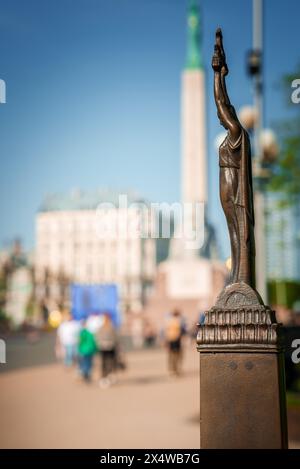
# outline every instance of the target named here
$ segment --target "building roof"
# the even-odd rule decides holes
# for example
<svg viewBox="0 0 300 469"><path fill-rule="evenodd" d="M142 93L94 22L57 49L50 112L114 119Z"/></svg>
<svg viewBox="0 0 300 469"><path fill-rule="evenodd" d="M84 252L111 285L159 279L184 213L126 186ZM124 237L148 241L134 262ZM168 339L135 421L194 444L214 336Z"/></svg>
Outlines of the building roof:
<svg viewBox="0 0 300 469"><path fill-rule="evenodd" d="M76 189L71 191L68 193L56 193L47 195L41 205L38 212L62 211L92 210L97 208L102 203L110 203L118 207L120 201L119 196L127 196L127 205L134 203L141 203L148 204L148 201L142 198L132 191L114 191L106 189L101 189L93 191L84 191Z"/></svg>

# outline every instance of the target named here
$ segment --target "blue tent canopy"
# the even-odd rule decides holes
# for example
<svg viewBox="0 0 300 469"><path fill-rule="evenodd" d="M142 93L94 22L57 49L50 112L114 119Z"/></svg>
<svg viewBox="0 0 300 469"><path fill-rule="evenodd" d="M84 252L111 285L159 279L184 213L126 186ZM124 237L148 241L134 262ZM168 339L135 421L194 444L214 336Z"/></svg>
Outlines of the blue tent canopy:
<svg viewBox="0 0 300 469"><path fill-rule="evenodd" d="M71 310L73 318L78 320L86 318L91 314L102 314L107 313L110 315L113 322L116 326L120 326L120 314L118 308L118 301L119 303L117 284L95 284L93 285L71 284L71 294L72 306Z"/></svg>

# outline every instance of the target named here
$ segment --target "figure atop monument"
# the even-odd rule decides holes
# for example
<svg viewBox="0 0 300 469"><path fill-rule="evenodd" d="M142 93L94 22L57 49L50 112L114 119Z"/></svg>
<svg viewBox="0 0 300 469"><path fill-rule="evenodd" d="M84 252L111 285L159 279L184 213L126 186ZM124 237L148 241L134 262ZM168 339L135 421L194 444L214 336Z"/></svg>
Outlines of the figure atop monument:
<svg viewBox="0 0 300 469"><path fill-rule="evenodd" d="M188 32L187 52L186 69L202 69L203 67L202 55L201 46L201 29L200 14L199 7L195 1L196 0L191 0L188 12Z"/></svg>
<svg viewBox="0 0 300 469"><path fill-rule="evenodd" d="M227 222L231 246L231 288L226 287L225 291L244 293L245 297L259 294L255 290L255 253L252 175L251 149L248 134L242 126L230 101L227 91L225 78L228 74L228 70L221 29L217 29L214 52L212 59L212 67L214 71L214 93L218 117L222 126L227 130L227 136L220 146L219 153L220 179L220 197L222 206ZM240 301L243 294L238 296Z"/></svg>

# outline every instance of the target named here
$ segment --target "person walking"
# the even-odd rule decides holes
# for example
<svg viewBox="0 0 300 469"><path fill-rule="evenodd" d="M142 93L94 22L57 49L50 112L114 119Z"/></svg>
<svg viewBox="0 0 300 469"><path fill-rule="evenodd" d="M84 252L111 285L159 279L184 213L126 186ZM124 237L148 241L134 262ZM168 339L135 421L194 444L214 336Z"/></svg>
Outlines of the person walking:
<svg viewBox="0 0 300 469"><path fill-rule="evenodd" d="M79 360L80 369L83 379L87 382L89 382L91 378L91 374L93 362L93 358L97 350L97 345L94 336L88 329L86 325L86 321L83 321L82 328L79 335L79 346L78 344Z"/></svg>
<svg viewBox="0 0 300 469"><path fill-rule="evenodd" d="M102 325L103 323L103 315L93 313L89 315L86 321L86 326L89 331L95 336Z"/></svg>
<svg viewBox="0 0 300 469"><path fill-rule="evenodd" d="M80 327L79 322L73 319L71 315L67 315L59 326L57 330L56 352L57 356L63 358L64 364L68 369L73 365L76 360L77 356L77 348L78 344Z"/></svg>
<svg viewBox="0 0 300 469"><path fill-rule="evenodd" d="M165 337L168 353L168 365L169 371L171 375L179 376L181 372L182 352L182 337L185 332L184 326L180 312L178 310L174 310L170 317L168 318L166 327L165 332Z"/></svg>
<svg viewBox="0 0 300 469"><path fill-rule="evenodd" d="M116 330L109 315L104 315L104 320L103 324L98 331L96 335L97 342L98 348L100 351L102 368L101 371L101 378L99 382L100 387L105 388L116 382L116 376L115 374L117 366L117 351L118 339Z"/></svg>

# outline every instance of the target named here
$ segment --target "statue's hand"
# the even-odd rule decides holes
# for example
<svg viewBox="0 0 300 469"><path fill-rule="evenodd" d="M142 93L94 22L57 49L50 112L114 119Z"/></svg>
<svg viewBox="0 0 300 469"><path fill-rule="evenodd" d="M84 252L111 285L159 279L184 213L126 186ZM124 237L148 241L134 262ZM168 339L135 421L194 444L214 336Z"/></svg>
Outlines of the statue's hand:
<svg viewBox="0 0 300 469"><path fill-rule="evenodd" d="M218 28L216 31L216 37L215 50L218 50L219 56L220 54L222 64L221 73L224 77L225 76L228 74L228 67L226 61L226 57L225 52L223 46L223 37L222 33L221 28Z"/></svg>
<svg viewBox="0 0 300 469"><path fill-rule="evenodd" d="M223 76L227 76L229 71L228 68L227 64L226 63L222 65L221 71L221 75Z"/></svg>
<svg viewBox="0 0 300 469"><path fill-rule="evenodd" d="M220 49L221 51L223 48L223 37L221 28L218 28L216 31L216 38L215 42L216 44Z"/></svg>
<svg viewBox="0 0 300 469"><path fill-rule="evenodd" d="M221 72L221 70L224 65L220 51L219 47L215 45L215 49L214 54L212 58L212 67L215 72Z"/></svg>

